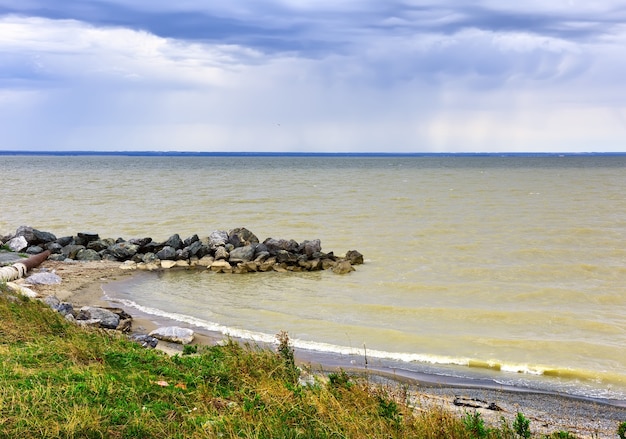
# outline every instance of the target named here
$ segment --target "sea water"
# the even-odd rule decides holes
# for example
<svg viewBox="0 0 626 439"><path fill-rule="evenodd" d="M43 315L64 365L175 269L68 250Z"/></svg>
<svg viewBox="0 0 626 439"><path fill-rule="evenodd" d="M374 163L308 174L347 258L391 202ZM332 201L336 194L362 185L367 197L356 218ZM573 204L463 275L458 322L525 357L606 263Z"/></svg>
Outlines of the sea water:
<svg viewBox="0 0 626 439"><path fill-rule="evenodd" d="M0 234L10 233L23 224L64 236L92 230L104 237L149 237L163 241L171 234L208 236L212 231L245 226L260 238L321 239L323 251L360 250L366 262L350 275L336 275L331 272L299 273L214 274L205 270L144 274L119 286L107 287L107 294L124 305L159 318L170 318L188 326L259 341L271 341L277 332L287 330L297 350L326 352L403 371L425 372L444 376L492 380L496 383L622 401L626 400L626 176L626 157L584 156L497 157L493 156L362 157L238 156L203 157L55 156L0 156L3 203Z"/></svg>

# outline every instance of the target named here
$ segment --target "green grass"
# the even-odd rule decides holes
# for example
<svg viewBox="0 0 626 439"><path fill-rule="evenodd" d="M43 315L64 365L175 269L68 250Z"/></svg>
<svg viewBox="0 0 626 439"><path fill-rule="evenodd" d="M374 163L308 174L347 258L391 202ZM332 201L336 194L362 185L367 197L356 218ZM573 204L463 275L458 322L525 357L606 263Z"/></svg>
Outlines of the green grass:
<svg viewBox="0 0 626 439"><path fill-rule="evenodd" d="M510 438L525 437L526 425L487 428L478 414L469 414L464 418L436 408L424 411L412 410L398 389L373 386L342 371L308 385L298 384L299 373L287 335L279 333L277 351L229 341L225 345L200 348L197 353L188 348L186 355L169 357L158 351L145 349L115 333L83 329L69 323L37 301L10 297L0 284L0 438L198 438L203 437L242 438Z"/></svg>

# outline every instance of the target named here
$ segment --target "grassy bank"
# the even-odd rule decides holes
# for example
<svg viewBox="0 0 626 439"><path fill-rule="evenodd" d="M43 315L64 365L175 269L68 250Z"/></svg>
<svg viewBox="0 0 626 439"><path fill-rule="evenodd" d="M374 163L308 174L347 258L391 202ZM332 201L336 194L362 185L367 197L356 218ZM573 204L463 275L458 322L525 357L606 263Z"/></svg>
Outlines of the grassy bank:
<svg viewBox="0 0 626 439"><path fill-rule="evenodd" d="M503 438L529 437L530 432L522 414L511 425L504 422L497 428L486 428L479 414L468 412L463 418L433 407L425 410L408 406L406 393L400 388L377 387L341 372L303 384L300 370L296 367L288 338L283 333L276 351L230 342L224 345L200 348L198 354L169 357L158 351L147 350L115 333L82 329L70 323L37 301L10 295L0 287L0 437L141 438L245 437L250 438ZM556 432L552 437L574 437L565 432Z"/></svg>

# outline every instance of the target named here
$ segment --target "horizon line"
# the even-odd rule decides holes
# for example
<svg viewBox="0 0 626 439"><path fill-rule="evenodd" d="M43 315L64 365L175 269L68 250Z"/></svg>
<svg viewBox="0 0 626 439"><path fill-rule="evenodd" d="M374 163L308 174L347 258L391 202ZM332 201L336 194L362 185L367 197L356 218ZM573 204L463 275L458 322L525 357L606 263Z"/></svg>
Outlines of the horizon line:
<svg viewBox="0 0 626 439"><path fill-rule="evenodd" d="M557 156L625 156L626 152L514 152L394 152L283 152L261 151L239 151L235 152L217 151L122 151L52 150L48 151L32 150L21 151L17 150L0 150L0 155L19 155L30 156L35 155L42 156L46 155L61 156L138 156L155 157L160 156L179 157L183 156L190 157L224 157L228 156L235 157L278 157L282 156L287 157L316 157L417 157L440 156L495 156L506 157L523 156L528 157Z"/></svg>

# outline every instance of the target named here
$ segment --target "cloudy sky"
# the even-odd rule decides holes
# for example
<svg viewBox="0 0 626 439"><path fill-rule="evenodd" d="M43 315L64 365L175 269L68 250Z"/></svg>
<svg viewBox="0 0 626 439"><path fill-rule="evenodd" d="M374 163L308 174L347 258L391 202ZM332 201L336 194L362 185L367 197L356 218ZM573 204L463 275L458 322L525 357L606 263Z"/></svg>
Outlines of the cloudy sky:
<svg viewBox="0 0 626 439"><path fill-rule="evenodd" d="M525 0L230 0L0 0L0 150L115 150L381 152L532 151L626 151L626 3L622 0Z"/></svg>

